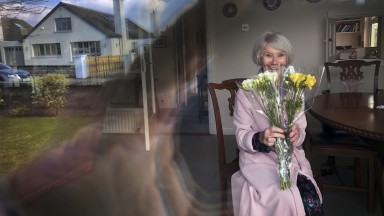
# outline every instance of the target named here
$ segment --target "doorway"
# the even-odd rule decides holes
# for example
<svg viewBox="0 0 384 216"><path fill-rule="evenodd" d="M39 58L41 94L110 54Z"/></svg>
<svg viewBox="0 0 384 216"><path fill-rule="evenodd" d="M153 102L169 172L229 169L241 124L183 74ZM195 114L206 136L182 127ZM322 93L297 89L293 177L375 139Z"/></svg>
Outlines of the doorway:
<svg viewBox="0 0 384 216"><path fill-rule="evenodd" d="M326 61L333 61L339 59L384 59L383 15L379 13L372 13L366 14L360 13L362 14L337 14L329 16L327 20L326 34L327 38L326 51Z"/></svg>
<svg viewBox="0 0 384 216"><path fill-rule="evenodd" d="M191 122L197 123L195 129L200 130L205 127L204 132L208 132L208 111L207 102L208 98L207 81L207 69L206 65L207 61L206 35L205 0L200 0L197 4L180 17L176 23L174 32L176 44L175 62L177 73L177 98L178 108L182 114L184 113L192 117Z"/></svg>

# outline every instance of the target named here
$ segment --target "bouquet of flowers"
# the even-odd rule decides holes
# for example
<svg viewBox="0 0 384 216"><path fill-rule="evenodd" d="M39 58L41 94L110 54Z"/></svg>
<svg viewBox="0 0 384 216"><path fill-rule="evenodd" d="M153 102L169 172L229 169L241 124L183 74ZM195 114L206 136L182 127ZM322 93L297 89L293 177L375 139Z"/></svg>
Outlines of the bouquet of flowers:
<svg viewBox="0 0 384 216"><path fill-rule="evenodd" d="M304 92L306 88L312 89L312 88L316 82L315 76L308 74L286 71L282 73L266 71L266 72L258 74L256 77L244 80L239 87L243 90L251 93L251 97L247 97L250 102L256 101L261 107L261 110L256 110L267 117L272 125L282 128L287 129L286 135L286 139L277 138L275 145L275 151L279 159L278 171L280 179L280 188L283 190L290 188L290 167L292 158L293 148L288 136L291 126L299 116L305 112L303 108L304 98Z"/></svg>

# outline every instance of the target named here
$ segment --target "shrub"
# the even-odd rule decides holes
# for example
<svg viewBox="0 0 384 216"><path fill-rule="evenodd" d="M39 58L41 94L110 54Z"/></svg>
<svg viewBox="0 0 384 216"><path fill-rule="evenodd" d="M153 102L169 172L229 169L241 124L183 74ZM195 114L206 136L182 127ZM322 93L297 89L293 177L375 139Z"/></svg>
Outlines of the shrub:
<svg viewBox="0 0 384 216"><path fill-rule="evenodd" d="M29 108L25 105L19 105L13 108L12 109L11 111L13 115L16 115L21 116L26 114L29 110Z"/></svg>
<svg viewBox="0 0 384 216"><path fill-rule="evenodd" d="M61 108L66 101L65 94L67 90L68 83L68 79L66 79L65 75L61 74L49 74L45 76L35 78L35 94L32 98L34 103L37 103L50 109L54 109L57 116Z"/></svg>

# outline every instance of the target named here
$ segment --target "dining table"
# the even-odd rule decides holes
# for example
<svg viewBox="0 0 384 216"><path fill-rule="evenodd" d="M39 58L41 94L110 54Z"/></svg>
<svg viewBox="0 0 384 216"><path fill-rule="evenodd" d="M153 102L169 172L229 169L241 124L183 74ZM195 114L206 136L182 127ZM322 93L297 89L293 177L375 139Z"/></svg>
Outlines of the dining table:
<svg viewBox="0 0 384 216"><path fill-rule="evenodd" d="M310 106L309 113L323 124L348 132L358 135L362 139L373 147L377 151L380 161L378 164L378 168L377 185L380 187L381 207L384 216L384 189L383 185L384 179L383 171L384 155L384 93L367 93L355 92L353 93L338 93L320 94L309 100L306 105Z"/></svg>

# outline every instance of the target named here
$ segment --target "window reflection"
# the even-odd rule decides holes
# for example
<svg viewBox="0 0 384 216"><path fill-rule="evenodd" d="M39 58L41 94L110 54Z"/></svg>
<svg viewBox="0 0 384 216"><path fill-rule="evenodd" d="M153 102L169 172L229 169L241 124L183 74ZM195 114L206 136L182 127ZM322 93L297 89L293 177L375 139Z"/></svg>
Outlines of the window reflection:
<svg viewBox="0 0 384 216"><path fill-rule="evenodd" d="M375 102L374 97L372 94L368 99L368 106L371 110L372 109L375 107Z"/></svg>

